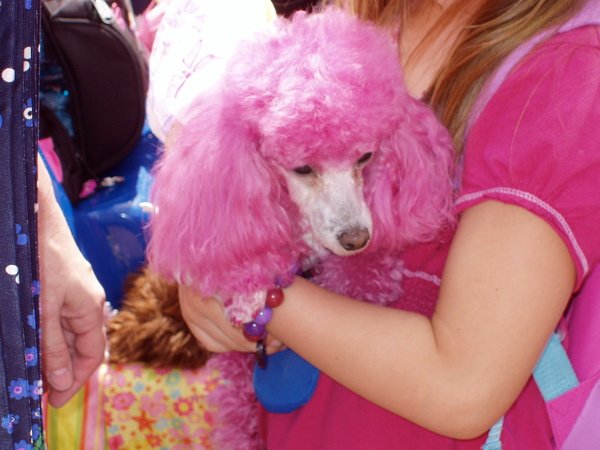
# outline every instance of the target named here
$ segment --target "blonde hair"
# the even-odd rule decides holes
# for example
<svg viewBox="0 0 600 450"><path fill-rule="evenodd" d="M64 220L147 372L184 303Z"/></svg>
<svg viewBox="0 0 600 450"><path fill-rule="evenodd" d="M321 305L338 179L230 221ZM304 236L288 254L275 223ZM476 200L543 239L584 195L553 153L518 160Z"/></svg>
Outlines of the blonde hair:
<svg viewBox="0 0 600 450"><path fill-rule="evenodd" d="M428 92L426 98L451 133L458 153L462 153L465 129L470 111L484 83L503 59L522 42L542 30L557 24L571 15L581 6L582 0L485 0L463 29L452 52L438 74ZM396 0L335 0L338 5L348 7L361 18L386 26L394 25L394 22L410 20L411 15L432 1ZM454 19L470 0L456 0L420 44L421 47L433 41L433 36L452 23Z"/></svg>

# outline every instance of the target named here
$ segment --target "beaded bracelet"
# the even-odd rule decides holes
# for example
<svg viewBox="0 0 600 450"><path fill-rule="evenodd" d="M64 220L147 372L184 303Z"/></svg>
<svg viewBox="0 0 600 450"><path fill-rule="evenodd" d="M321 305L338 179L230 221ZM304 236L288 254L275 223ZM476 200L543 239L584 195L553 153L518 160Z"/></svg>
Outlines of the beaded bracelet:
<svg viewBox="0 0 600 450"><path fill-rule="evenodd" d="M254 317L254 320L243 324L243 333L247 340L254 342L262 341L266 336L266 326L271 320L273 313L273 308L280 306L284 299L284 294L282 289L278 287L267 290L266 296L265 307L257 312Z"/></svg>
<svg viewBox="0 0 600 450"><path fill-rule="evenodd" d="M281 305L284 298L284 294L281 288L268 289L266 296L266 306L255 314L254 320L243 325L243 333L247 340L257 343L255 355L257 364L261 368L266 368L266 349L265 340L267 335L266 326L271 320L273 313L273 308Z"/></svg>
<svg viewBox="0 0 600 450"><path fill-rule="evenodd" d="M256 313L253 320L242 325L243 333L246 339L252 342L256 342L257 346L255 354L258 366L262 368L266 368L266 348L265 341L267 334L266 327L273 315L273 309L283 304L284 296L283 288L290 285L297 270L290 271L286 277L278 277L275 281L275 287L268 290L266 294L265 307Z"/></svg>

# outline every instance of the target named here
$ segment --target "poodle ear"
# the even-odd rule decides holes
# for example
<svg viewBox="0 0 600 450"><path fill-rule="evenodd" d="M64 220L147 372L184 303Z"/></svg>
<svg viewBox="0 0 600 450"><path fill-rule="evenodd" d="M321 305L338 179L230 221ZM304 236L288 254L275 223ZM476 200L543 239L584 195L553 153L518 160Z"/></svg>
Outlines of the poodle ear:
<svg viewBox="0 0 600 450"><path fill-rule="evenodd" d="M373 215L375 247L379 248L383 245L388 248L399 249L410 243L425 242L435 237L441 228L453 222L454 197L452 184L454 152L451 140L447 131L439 122L432 111L425 105L409 97L404 104L404 109L399 116L399 125L390 138L383 142L372 163L365 170L365 194Z"/></svg>
<svg viewBox="0 0 600 450"><path fill-rule="evenodd" d="M148 257L151 267L162 275L197 288L205 295L219 294L227 297L234 293L249 293L272 286L274 277L291 266L293 259L291 241L291 222L285 204L286 193L276 169L265 160L259 151L257 134L242 120L240 109L227 104L222 95L203 96L192 108L194 112L157 164L151 197L157 212L151 220Z"/></svg>

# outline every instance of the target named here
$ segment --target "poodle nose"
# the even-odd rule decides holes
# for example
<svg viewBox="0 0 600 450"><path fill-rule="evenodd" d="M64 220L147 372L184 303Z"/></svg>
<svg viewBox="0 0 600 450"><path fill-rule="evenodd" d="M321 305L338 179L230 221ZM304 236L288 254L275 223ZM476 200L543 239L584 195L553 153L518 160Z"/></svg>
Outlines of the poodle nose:
<svg viewBox="0 0 600 450"><path fill-rule="evenodd" d="M369 231L365 228L359 228L355 227L343 232L338 236L338 240L341 245L345 250L350 251L358 250L364 247L370 239L370 235Z"/></svg>

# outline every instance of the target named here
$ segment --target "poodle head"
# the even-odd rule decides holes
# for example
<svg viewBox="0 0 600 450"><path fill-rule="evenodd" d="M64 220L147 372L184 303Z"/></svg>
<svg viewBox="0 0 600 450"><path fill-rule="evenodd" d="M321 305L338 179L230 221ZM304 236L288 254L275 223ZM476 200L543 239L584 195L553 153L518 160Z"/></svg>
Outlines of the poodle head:
<svg viewBox="0 0 600 450"><path fill-rule="evenodd" d="M274 26L241 43L230 60L220 83L197 98L178 137L159 163L153 188L153 201L160 210L151 222L150 261L157 271L196 285L205 293L257 292L273 284L273 277L286 271L307 253L326 250L342 256L373 248L375 241L391 246L428 235L423 229L440 227L436 217L446 215L450 143L428 108L411 98L404 86L397 49L391 35L336 8L327 8L315 14L297 13L291 20L279 19ZM443 200L430 200L426 193L442 193ZM433 141L443 144L443 150L430 150ZM405 201L403 187L414 183ZM224 283L232 289L222 292Z"/></svg>
<svg viewBox="0 0 600 450"><path fill-rule="evenodd" d="M232 105L234 114L248 127L254 137L257 151L279 175L307 230L306 237L315 249L322 247L338 255L346 255L362 250L369 244L373 231L371 212L364 195L363 170L377 155L379 148L394 134L402 120L403 106L409 96L404 87L396 46L391 36L338 9L329 8L314 14L297 13L290 21L280 20L273 29L241 44L232 60L224 82L226 103Z"/></svg>

